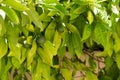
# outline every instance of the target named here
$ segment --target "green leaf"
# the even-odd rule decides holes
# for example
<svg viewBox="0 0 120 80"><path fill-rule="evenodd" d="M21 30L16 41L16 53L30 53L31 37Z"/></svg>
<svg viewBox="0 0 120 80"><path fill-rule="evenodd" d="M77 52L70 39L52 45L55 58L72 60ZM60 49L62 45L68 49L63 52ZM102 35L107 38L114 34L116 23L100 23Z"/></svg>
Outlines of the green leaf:
<svg viewBox="0 0 120 80"><path fill-rule="evenodd" d="M3 74L4 73L6 64L5 63L5 58L1 58L0 61L0 80L1 78L1 77Z"/></svg>
<svg viewBox="0 0 120 80"><path fill-rule="evenodd" d="M114 49L113 45L114 47L113 43L113 39L111 37L111 32L107 32L107 41L106 46L104 50L109 56L112 56L113 52L113 47ZM117 42L117 44L118 44L118 43Z"/></svg>
<svg viewBox="0 0 120 80"><path fill-rule="evenodd" d="M72 80L72 74L69 69L61 69L62 74L65 79L66 80Z"/></svg>
<svg viewBox="0 0 120 80"><path fill-rule="evenodd" d="M24 11L29 9L27 7L22 5L19 1L13 0L4 0L3 3L10 6L15 9L19 11Z"/></svg>
<svg viewBox="0 0 120 80"><path fill-rule="evenodd" d="M120 39L120 18L119 20L116 24L115 26L116 32Z"/></svg>
<svg viewBox="0 0 120 80"><path fill-rule="evenodd" d="M75 52L78 58L79 58L82 53L82 49L83 49L81 40L80 39L79 35L72 33L72 41Z"/></svg>
<svg viewBox="0 0 120 80"><path fill-rule="evenodd" d="M75 14L80 14L86 11L86 6L80 6L76 8L73 12ZM83 10L83 8L84 8L84 9ZM71 11L71 13L72 13L72 12Z"/></svg>
<svg viewBox="0 0 120 80"><path fill-rule="evenodd" d="M51 80L50 75L50 66L42 62L40 58L37 58L37 64L33 72L31 73L33 73L32 76L32 80L45 80L43 79L47 80Z"/></svg>
<svg viewBox="0 0 120 80"><path fill-rule="evenodd" d="M102 78L101 76L99 80L112 80L111 77L107 76L103 76Z"/></svg>
<svg viewBox="0 0 120 80"><path fill-rule="evenodd" d="M75 55L75 49L73 47L72 35L70 34L67 35L70 36L66 38L68 38L67 44L66 42L68 49L68 50L70 54L71 57L73 58Z"/></svg>
<svg viewBox="0 0 120 80"><path fill-rule="evenodd" d="M43 80L41 79L42 75L42 69L43 71L42 67L43 68L42 66L43 64L40 59L36 60L38 61L37 66L36 66L34 71L32 73L32 80L37 80L35 79L39 80Z"/></svg>
<svg viewBox="0 0 120 80"><path fill-rule="evenodd" d="M15 68L20 68L20 62L16 57L12 57L12 63Z"/></svg>
<svg viewBox="0 0 120 80"><path fill-rule="evenodd" d="M51 75L50 70L51 70L49 65L43 63L42 68L42 72L43 76L42 74L43 79L47 80L51 80L50 75L51 77L50 73Z"/></svg>
<svg viewBox="0 0 120 80"><path fill-rule="evenodd" d="M92 4L94 0L74 0L75 3L81 5L85 5Z"/></svg>
<svg viewBox="0 0 120 80"><path fill-rule="evenodd" d="M23 26L27 26L25 25L30 24L30 20L29 16L22 13L21 14L21 19L22 17L21 25Z"/></svg>
<svg viewBox="0 0 120 80"><path fill-rule="evenodd" d="M7 54L8 48L8 44L6 42L4 37L0 37L0 59L5 55Z"/></svg>
<svg viewBox="0 0 120 80"><path fill-rule="evenodd" d="M2 8L5 12L6 14L10 19L12 21L16 24L20 23L19 22L19 19L16 13L13 9L6 7L2 7Z"/></svg>
<svg viewBox="0 0 120 80"><path fill-rule="evenodd" d="M83 41L89 38L91 34L91 26L90 25L86 25L84 29L83 34L81 41Z"/></svg>
<svg viewBox="0 0 120 80"><path fill-rule="evenodd" d="M60 5L56 5L55 8L59 11L65 15L66 13L67 15L67 12L64 6Z"/></svg>
<svg viewBox="0 0 120 80"><path fill-rule="evenodd" d="M66 47L64 45L62 48L61 46L58 50L58 56L62 58L63 58L66 52Z"/></svg>
<svg viewBox="0 0 120 80"><path fill-rule="evenodd" d="M120 69L120 52L119 50L116 54L116 62L119 69Z"/></svg>
<svg viewBox="0 0 120 80"><path fill-rule="evenodd" d="M27 49L23 47L21 49L21 58L20 63L23 63L26 58L28 53L30 50L31 49Z"/></svg>
<svg viewBox="0 0 120 80"><path fill-rule="evenodd" d="M51 18L49 17L47 13L42 13L39 17L40 21L49 22L50 22Z"/></svg>
<svg viewBox="0 0 120 80"><path fill-rule="evenodd" d="M58 50L59 47L61 43L61 37L57 30L56 30L53 43L54 44L56 49Z"/></svg>
<svg viewBox="0 0 120 80"><path fill-rule="evenodd" d="M77 27L71 24L68 24L67 27L71 32L77 34L78 36L79 38L80 36L80 34L77 28L75 28Z"/></svg>
<svg viewBox="0 0 120 80"><path fill-rule="evenodd" d="M29 67L31 64L33 60L33 58L36 52L37 48L36 39L34 39L32 45L32 47L29 52L27 56L27 66Z"/></svg>
<svg viewBox="0 0 120 80"><path fill-rule="evenodd" d="M96 68L96 64L94 60L92 59L94 58L89 58L89 63L92 69L95 70Z"/></svg>
<svg viewBox="0 0 120 80"><path fill-rule="evenodd" d="M43 2L46 2L44 3L48 4L58 3L58 0L43 0Z"/></svg>
<svg viewBox="0 0 120 80"><path fill-rule="evenodd" d="M7 71L12 67L11 58L8 58L7 63L6 61L5 72L9 72Z"/></svg>
<svg viewBox="0 0 120 80"><path fill-rule="evenodd" d="M105 69L108 70L110 70L108 69L112 66L113 62L113 59L112 58L108 56L105 60L105 65L106 65Z"/></svg>
<svg viewBox="0 0 120 80"><path fill-rule="evenodd" d="M19 31L18 26L9 24L10 23L6 23L7 32L7 36L9 45L10 52L9 52L8 56L12 56L17 57L15 58L19 60L17 61L20 61L21 51L21 44L18 43L18 41Z"/></svg>
<svg viewBox="0 0 120 80"><path fill-rule="evenodd" d="M92 71L87 71L86 74L86 80L98 80L96 75L91 72Z"/></svg>
<svg viewBox="0 0 120 80"><path fill-rule="evenodd" d="M47 64L52 66L53 64L53 60L52 60L54 55L58 54L57 53L57 50L56 49L50 41L46 41L42 46L44 48L40 48L40 46L37 51L41 58L42 58L43 62ZM47 56L46 57L46 55L47 55Z"/></svg>
<svg viewBox="0 0 120 80"><path fill-rule="evenodd" d="M118 35L116 34L113 35L113 36L115 40L114 49L116 53L120 50L120 42L119 44L120 40L120 39Z"/></svg>
<svg viewBox="0 0 120 80"><path fill-rule="evenodd" d="M51 22L48 26L45 31L45 38L50 41L52 42L54 37L56 24L54 21L51 21Z"/></svg>
<svg viewBox="0 0 120 80"><path fill-rule="evenodd" d="M99 44L102 44L105 48L107 41L107 31L104 25L100 23L96 23L98 24L95 26L95 34L94 32L95 37L95 41Z"/></svg>
<svg viewBox="0 0 120 80"><path fill-rule="evenodd" d="M26 11L29 16L31 20L37 27L41 29L41 31L43 31L43 27L41 21L39 20L39 16L34 7L32 6L29 7L29 9L31 9Z"/></svg>

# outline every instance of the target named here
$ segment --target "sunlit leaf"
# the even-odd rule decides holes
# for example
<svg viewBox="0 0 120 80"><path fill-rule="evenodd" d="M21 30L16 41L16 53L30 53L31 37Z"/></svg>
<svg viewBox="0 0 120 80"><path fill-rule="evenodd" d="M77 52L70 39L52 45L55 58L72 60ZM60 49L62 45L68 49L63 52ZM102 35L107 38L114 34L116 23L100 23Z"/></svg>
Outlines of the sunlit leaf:
<svg viewBox="0 0 120 80"><path fill-rule="evenodd" d="M25 6L24 6L20 3L15 0L4 0L3 3L10 6L15 9L21 11L27 10L29 9Z"/></svg>
<svg viewBox="0 0 120 80"><path fill-rule="evenodd" d="M19 19L16 13L13 9L6 7L2 7L2 8L5 12L6 14L10 19L11 20L15 23L18 24L19 23Z"/></svg>
<svg viewBox="0 0 120 80"><path fill-rule="evenodd" d="M53 44L54 44L56 49L58 49L61 43L61 37L59 33L58 32L57 30L55 33Z"/></svg>
<svg viewBox="0 0 120 80"><path fill-rule="evenodd" d="M93 24L92 23L94 19L94 17L91 11L88 11L88 15L87 18L89 22L89 24Z"/></svg>

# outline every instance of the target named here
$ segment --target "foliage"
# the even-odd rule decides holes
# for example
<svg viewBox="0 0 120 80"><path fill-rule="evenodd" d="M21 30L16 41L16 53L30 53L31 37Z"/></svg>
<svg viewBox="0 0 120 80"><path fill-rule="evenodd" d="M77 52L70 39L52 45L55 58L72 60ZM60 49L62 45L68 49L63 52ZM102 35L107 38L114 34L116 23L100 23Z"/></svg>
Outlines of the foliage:
<svg viewBox="0 0 120 80"><path fill-rule="evenodd" d="M30 75L32 80L73 80L76 78L76 74L78 71L82 75L78 76L81 80L119 80L120 78L120 20L120 0L0 0L0 58L0 80L8 80L11 76L15 80L29 80Z"/></svg>

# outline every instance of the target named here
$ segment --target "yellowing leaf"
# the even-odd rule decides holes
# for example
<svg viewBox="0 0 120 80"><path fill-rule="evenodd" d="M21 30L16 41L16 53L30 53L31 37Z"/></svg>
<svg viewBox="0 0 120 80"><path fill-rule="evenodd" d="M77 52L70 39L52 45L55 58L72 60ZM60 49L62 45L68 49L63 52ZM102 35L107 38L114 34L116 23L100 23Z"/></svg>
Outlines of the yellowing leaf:
<svg viewBox="0 0 120 80"><path fill-rule="evenodd" d="M43 62L49 65L52 65L53 64L52 59L53 57L50 52L49 52L44 49L39 47L37 50L37 51L41 58Z"/></svg>
<svg viewBox="0 0 120 80"><path fill-rule="evenodd" d="M36 40L34 38L32 45L32 47L29 52L27 56L27 66L29 67L32 62L34 56L36 52L37 47Z"/></svg>
<svg viewBox="0 0 120 80"><path fill-rule="evenodd" d="M91 11L88 11L88 15L87 18L89 22L89 24L93 24L92 23L94 19L94 17Z"/></svg>
<svg viewBox="0 0 120 80"><path fill-rule="evenodd" d="M8 50L8 46L6 42L5 41L4 37L0 37L0 59L6 54Z"/></svg>
<svg viewBox="0 0 120 80"><path fill-rule="evenodd" d="M40 48L39 46L38 50L37 50L44 63L45 63L52 66L53 64L53 60L52 60L54 55L58 54L57 53L57 50L56 49L50 41L46 41L42 46L44 48ZM46 57L46 55L47 55L47 56Z"/></svg>
<svg viewBox="0 0 120 80"><path fill-rule="evenodd" d="M49 54L53 56L57 54L57 50L54 46L50 41L46 41L43 46L44 49L49 51L51 53Z"/></svg>
<svg viewBox="0 0 120 80"><path fill-rule="evenodd" d="M61 43L61 37L57 30L56 30L54 38L53 44L55 44L55 48L58 49Z"/></svg>
<svg viewBox="0 0 120 80"><path fill-rule="evenodd" d="M7 7L3 7L1 8L5 11L6 15L10 18L10 20L17 24L19 23L19 19L16 13L13 9Z"/></svg>
<svg viewBox="0 0 120 80"><path fill-rule="evenodd" d="M50 41L52 42L54 37L55 30L56 24L53 20L48 26L46 29L45 34L45 38Z"/></svg>
<svg viewBox="0 0 120 80"><path fill-rule="evenodd" d="M27 10L29 9L25 6L24 6L20 3L15 0L4 0L3 3L10 6L15 9L21 11Z"/></svg>
<svg viewBox="0 0 120 80"><path fill-rule="evenodd" d="M69 69L61 69L62 74L65 79L66 80L72 80L72 75Z"/></svg>

